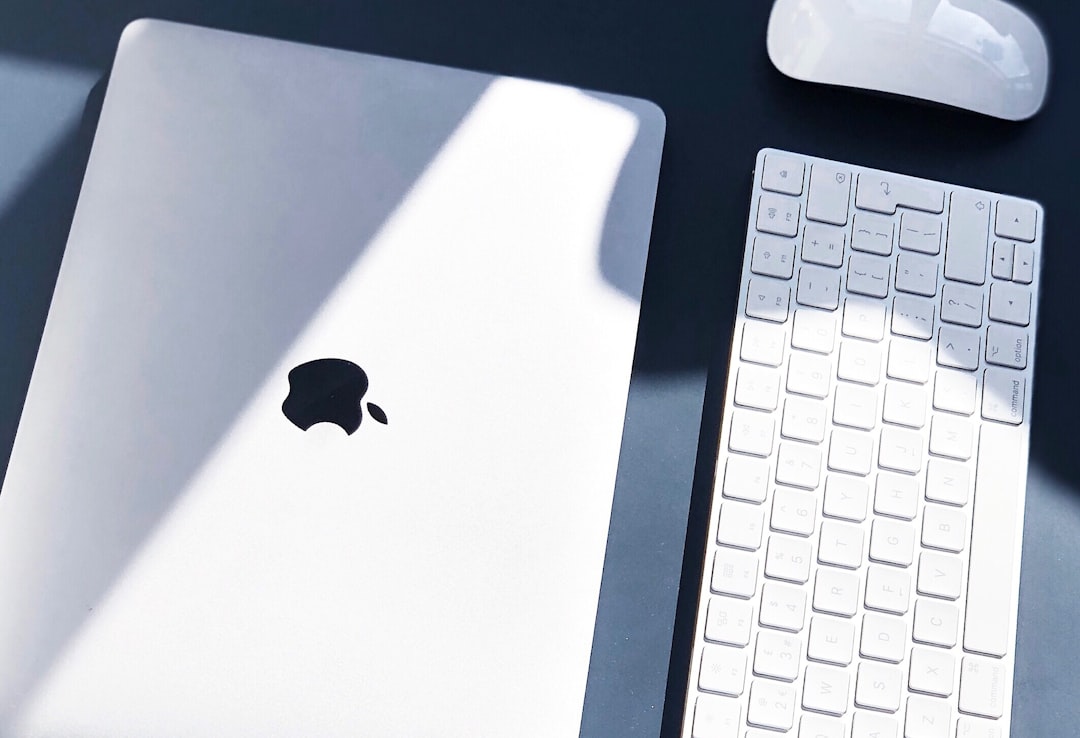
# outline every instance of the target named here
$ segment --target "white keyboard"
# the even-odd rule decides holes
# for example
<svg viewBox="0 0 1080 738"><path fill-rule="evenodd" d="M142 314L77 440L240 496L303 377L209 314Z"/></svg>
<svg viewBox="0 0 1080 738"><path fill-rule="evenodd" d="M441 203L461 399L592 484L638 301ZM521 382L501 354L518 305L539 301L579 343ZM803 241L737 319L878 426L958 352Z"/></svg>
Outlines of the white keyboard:
<svg viewBox="0 0 1080 738"><path fill-rule="evenodd" d="M1029 201L773 150L758 154L726 395L682 734L686 738L764 738L784 734L806 738L1006 738L1009 734L1043 214L1039 205Z"/></svg>

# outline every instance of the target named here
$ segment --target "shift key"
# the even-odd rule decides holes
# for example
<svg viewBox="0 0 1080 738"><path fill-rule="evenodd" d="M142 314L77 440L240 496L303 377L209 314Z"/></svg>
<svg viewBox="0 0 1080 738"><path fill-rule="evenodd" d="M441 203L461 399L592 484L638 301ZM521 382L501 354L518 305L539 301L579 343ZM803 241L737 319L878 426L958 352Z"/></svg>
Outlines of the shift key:
<svg viewBox="0 0 1080 738"><path fill-rule="evenodd" d="M977 193L954 192L951 197L946 246L944 271L945 278L979 285L985 283L989 231L990 199Z"/></svg>

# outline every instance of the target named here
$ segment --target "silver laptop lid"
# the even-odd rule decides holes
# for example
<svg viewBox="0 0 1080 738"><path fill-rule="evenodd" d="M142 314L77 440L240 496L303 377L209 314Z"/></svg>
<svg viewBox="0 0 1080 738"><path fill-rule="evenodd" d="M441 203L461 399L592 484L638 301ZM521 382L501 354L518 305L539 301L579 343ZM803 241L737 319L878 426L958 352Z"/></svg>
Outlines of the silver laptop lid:
<svg viewBox="0 0 1080 738"><path fill-rule="evenodd" d="M129 27L121 42L0 502L0 736L575 736L579 726L664 128L661 111L645 101L144 20Z"/></svg>

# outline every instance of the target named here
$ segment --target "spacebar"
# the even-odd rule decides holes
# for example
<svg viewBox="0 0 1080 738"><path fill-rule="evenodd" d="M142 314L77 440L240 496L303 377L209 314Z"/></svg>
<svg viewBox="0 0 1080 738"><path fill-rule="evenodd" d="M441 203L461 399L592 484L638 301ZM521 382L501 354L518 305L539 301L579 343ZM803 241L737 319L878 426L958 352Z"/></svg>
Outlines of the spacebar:
<svg viewBox="0 0 1080 738"><path fill-rule="evenodd" d="M968 587L963 643L965 650L1000 657L1005 655L1009 647L1010 624L1016 611L1014 574L1018 564L1015 560L1018 536L1021 532L1022 514L1020 505L1027 474L1021 459L1025 429L988 422L981 427L971 540Z"/></svg>

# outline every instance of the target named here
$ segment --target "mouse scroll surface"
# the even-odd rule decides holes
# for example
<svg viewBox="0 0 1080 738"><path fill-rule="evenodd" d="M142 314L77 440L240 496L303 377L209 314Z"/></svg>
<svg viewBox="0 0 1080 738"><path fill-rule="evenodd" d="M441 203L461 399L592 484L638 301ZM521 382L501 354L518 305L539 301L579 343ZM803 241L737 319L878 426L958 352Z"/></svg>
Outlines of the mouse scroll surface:
<svg viewBox="0 0 1080 738"><path fill-rule="evenodd" d="M768 53L774 65L786 75L800 80L865 89L921 99L1010 120L1022 120L1036 114L1044 101L1048 77L1048 53L1043 35L1029 15L1002 0L775 0L767 32Z"/></svg>

